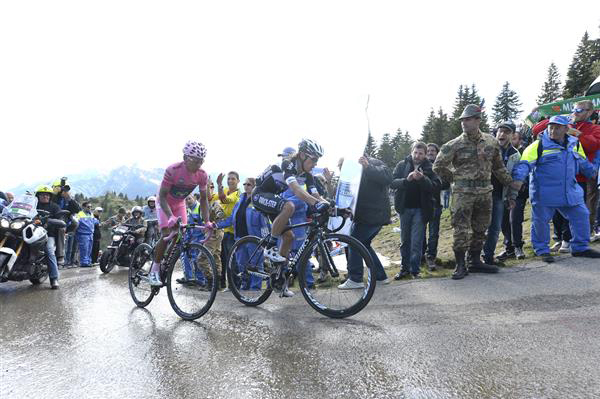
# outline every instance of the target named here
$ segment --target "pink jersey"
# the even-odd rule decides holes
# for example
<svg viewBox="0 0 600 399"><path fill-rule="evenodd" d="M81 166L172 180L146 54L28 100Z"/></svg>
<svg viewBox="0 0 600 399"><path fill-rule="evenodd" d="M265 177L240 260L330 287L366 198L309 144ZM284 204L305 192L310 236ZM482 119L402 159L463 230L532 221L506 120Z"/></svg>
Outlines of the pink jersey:
<svg viewBox="0 0 600 399"><path fill-rule="evenodd" d="M177 207L182 205L186 197L198 186L201 191L206 191L208 179L207 173L202 168L192 174L187 170L183 161L182 161L169 166L166 170L161 185L161 189L165 188L169 190L167 197L167 201L170 207Z"/></svg>

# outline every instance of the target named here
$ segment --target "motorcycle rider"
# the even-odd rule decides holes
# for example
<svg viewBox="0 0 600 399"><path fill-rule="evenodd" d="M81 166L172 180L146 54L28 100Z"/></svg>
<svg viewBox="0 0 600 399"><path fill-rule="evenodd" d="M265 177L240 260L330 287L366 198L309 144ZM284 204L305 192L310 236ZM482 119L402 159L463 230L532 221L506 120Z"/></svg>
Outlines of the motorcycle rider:
<svg viewBox="0 0 600 399"><path fill-rule="evenodd" d="M127 220L127 224L133 226L143 226L131 232L136 236L136 243L135 247L144 242L144 233L146 232L147 224L146 220L143 217L143 211L142 207L138 206L134 206L131 210L131 218Z"/></svg>
<svg viewBox="0 0 600 399"><path fill-rule="evenodd" d="M49 272L49 276L51 289L59 289L58 278L59 277L57 260L55 254L55 245L57 237L57 229L54 227L47 227L47 233L48 237L45 249L44 251L47 258ZM49 218L55 218L57 214L60 210L59 206L52 202L51 201L53 193L52 188L46 185L40 185L36 190L36 196L38 199L37 209L49 212Z"/></svg>
<svg viewBox="0 0 600 399"><path fill-rule="evenodd" d="M147 198L147 205L143 206L144 218L147 222L147 227L145 237L145 242L150 243L152 237L156 235L157 224L156 196L151 196Z"/></svg>
<svg viewBox="0 0 600 399"><path fill-rule="evenodd" d="M110 225L112 227L126 223L128 219L127 216L127 212L125 208L121 207L120 207L117 214L109 218L107 221Z"/></svg>
<svg viewBox="0 0 600 399"><path fill-rule="evenodd" d="M155 196L151 196L147 198L147 204L143 208L144 219L146 220L157 219L156 201L156 197Z"/></svg>

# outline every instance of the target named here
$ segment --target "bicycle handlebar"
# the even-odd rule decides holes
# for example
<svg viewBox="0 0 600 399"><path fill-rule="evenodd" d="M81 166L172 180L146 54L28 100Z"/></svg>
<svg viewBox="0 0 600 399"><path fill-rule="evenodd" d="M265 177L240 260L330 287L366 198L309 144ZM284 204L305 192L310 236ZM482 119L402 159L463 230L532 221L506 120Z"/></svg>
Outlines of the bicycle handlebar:
<svg viewBox="0 0 600 399"><path fill-rule="evenodd" d="M172 240L181 230L188 228L196 228L205 231L206 238L201 241L202 245L203 244L208 241L211 237L214 229L195 223L181 224L181 218L178 218L178 221L176 225L178 229L173 231L166 237L162 238L163 241L168 242Z"/></svg>

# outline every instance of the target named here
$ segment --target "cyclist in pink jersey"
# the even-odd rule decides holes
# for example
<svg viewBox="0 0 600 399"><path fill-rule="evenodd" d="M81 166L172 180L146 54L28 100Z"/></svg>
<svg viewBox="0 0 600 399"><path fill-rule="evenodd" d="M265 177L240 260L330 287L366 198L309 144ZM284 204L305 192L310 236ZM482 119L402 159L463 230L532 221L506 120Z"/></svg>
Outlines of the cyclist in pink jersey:
<svg viewBox="0 0 600 399"><path fill-rule="evenodd" d="M179 162L169 166L166 170L159 191L157 205L158 222L162 235L155 248L155 258L149 276L149 283L154 286L161 286L160 273L160 266L167 244L162 238L167 237L172 230L176 230L176 224L180 217L182 225L187 223L187 215L185 205L185 198L198 186L200 191L200 207L205 226L214 227L209 221L209 208L206 188L208 179L206 172L201 168L206 154L206 149L203 144L193 141L188 141L183 150L183 162Z"/></svg>

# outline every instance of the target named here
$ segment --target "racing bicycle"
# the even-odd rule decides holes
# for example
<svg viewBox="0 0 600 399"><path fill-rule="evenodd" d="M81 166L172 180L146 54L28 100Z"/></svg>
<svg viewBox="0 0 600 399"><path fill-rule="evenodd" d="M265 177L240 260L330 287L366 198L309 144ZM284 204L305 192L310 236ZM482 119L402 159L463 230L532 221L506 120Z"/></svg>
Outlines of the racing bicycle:
<svg viewBox="0 0 600 399"><path fill-rule="evenodd" d="M204 315L211 307L216 297L218 280L217 268L213 256L203 244L210 235L211 230L195 223L183 224L178 222L177 230L162 239L169 242L160 266L160 274L161 280L166 287L170 304L177 315L186 320L195 320ZM162 286L150 286L148 277L154 257L155 247L142 243L134 250L129 270L128 284L131 296L135 304L139 307L146 307L159 292ZM192 241L191 233L193 229L203 229L206 235L206 239L200 243Z"/></svg>
<svg viewBox="0 0 600 399"><path fill-rule="evenodd" d="M303 296L312 308L323 315L333 318L344 318L356 314L368 304L375 290L376 282L372 257L361 242L351 236L335 233L341 230L349 214L344 215L343 223L333 230L328 227L330 213L314 214L310 220L304 223L286 226L285 231L297 228L308 228L306 240L292 258L285 262L276 263L265 257L263 252L271 234L261 238L252 235L241 238L233 245L227 264L227 273L230 290L239 301L248 306L257 306L266 301L274 290L279 291L282 297L291 279L296 276ZM341 290L336 287L343 281L342 273L347 267L349 255L362 264L363 286L357 289ZM317 282L312 279L312 267L316 262L321 275Z"/></svg>

